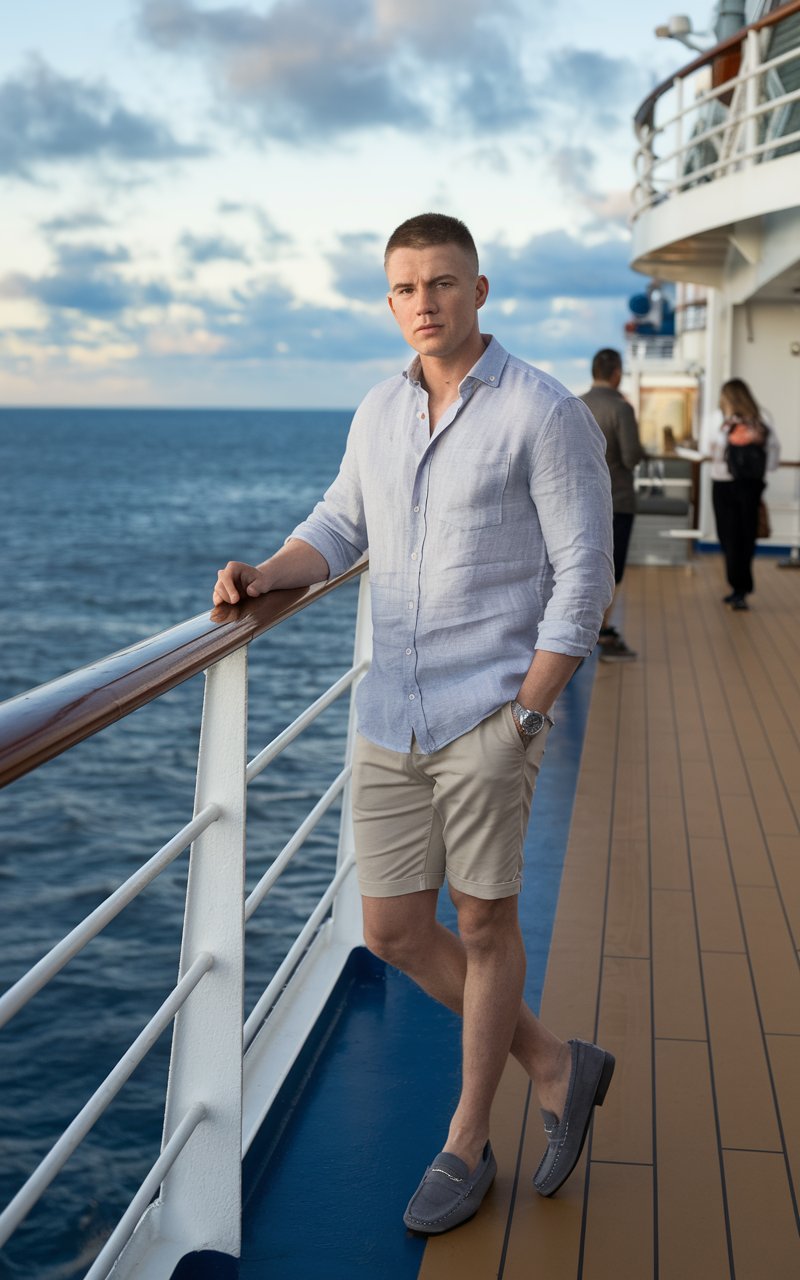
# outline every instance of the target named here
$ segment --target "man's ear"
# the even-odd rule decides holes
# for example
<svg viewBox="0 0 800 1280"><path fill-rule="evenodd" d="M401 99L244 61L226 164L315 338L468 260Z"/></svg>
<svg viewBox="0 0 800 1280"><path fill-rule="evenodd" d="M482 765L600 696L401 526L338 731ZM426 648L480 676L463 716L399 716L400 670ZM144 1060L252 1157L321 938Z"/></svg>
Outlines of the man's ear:
<svg viewBox="0 0 800 1280"><path fill-rule="evenodd" d="M486 302L489 292L489 282L486 276L478 275L476 283L476 293L475 297L476 303L476 309L480 309Z"/></svg>
<svg viewBox="0 0 800 1280"><path fill-rule="evenodd" d="M390 292L387 296L387 302L390 310L393 316L397 319L395 311L393 297Z"/></svg>

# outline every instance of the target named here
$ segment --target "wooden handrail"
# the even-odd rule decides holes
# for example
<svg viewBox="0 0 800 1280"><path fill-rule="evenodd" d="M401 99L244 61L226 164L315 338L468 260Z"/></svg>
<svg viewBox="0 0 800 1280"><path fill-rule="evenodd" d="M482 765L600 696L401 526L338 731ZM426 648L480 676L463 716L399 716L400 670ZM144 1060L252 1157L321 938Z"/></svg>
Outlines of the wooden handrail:
<svg viewBox="0 0 800 1280"><path fill-rule="evenodd" d="M366 557L336 579L305 588L276 591L241 604L220 606L132 646L15 697L0 705L0 786L4 786L180 684L292 616L368 568Z"/></svg>
<svg viewBox="0 0 800 1280"><path fill-rule="evenodd" d="M718 57L737 48L750 31L758 31L777 24L800 10L800 0L787 0L787 3L755 22L744 27L733 35L697 57L655 88L639 107L634 118L634 122L637 130L648 121L658 99L672 87L677 79L682 79L712 62Z"/></svg>

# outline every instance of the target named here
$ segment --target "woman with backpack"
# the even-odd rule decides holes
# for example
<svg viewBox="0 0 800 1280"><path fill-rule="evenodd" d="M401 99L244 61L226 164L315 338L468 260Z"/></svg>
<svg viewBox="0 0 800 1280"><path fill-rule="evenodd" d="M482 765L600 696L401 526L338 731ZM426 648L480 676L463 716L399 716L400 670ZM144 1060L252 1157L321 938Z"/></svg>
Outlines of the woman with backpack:
<svg viewBox="0 0 800 1280"><path fill-rule="evenodd" d="M723 384L720 394L720 408L723 420L711 447L712 496L719 541L725 557L726 573L731 590L723 600L735 610L748 610L746 596L753 591L752 564L758 531L759 513L766 472L778 466L780 452L776 434L765 421L746 382L738 377Z"/></svg>

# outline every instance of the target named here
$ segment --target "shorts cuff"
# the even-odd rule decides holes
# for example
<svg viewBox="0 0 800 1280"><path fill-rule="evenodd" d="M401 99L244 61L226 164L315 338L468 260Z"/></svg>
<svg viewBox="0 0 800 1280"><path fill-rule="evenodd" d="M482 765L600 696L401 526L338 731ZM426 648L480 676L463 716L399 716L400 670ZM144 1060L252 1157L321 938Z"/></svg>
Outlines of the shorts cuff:
<svg viewBox="0 0 800 1280"><path fill-rule="evenodd" d="M384 881L370 882L359 877L359 890L362 896L369 897L384 898L398 896L431 889L440 889L444 881L444 876L418 874L395 881Z"/></svg>
<svg viewBox="0 0 800 1280"><path fill-rule="evenodd" d="M522 883L520 879L498 884L487 884L465 880L453 875L448 870L447 879L451 887L464 894L485 900L494 900L516 895L521 891Z"/></svg>

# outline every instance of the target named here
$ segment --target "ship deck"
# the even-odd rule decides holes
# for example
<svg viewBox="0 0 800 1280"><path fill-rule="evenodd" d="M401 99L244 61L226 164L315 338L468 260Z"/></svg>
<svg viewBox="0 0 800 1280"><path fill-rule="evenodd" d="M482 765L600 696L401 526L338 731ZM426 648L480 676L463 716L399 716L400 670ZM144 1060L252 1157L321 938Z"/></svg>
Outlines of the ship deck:
<svg viewBox="0 0 800 1280"><path fill-rule="evenodd" d="M596 1039L618 1056L615 1078L577 1173L551 1201L532 1194L529 1179L543 1146L538 1114L521 1069L510 1063L496 1104L493 1139L501 1171L490 1199L472 1224L428 1244L420 1278L503 1276L503 1280L723 1280L786 1280L800 1274L796 1211L800 1161L800 826L800 575L760 559L753 610L733 615L719 603L724 584L716 556L696 559L693 573L644 567L629 571L625 589L625 637L641 656L636 664L598 665L543 997L542 1017L558 1033Z"/></svg>
<svg viewBox="0 0 800 1280"><path fill-rule="evenodd" d="M430 1152L420 1138L418 1119L430 1107L445 1107L453 1085L453 1024L391 974L360 1032L353 1022L339 1023L332 1056L354 1053L379 1085L376 1093L352 1076L350 1103L322 1098L320 1129L313 1133L313 1108L302 1107L312 1146L334 1124L333 1151L313 1172L288 1169L285 1144L277 1137L261 1167L260 1227L246 1226L242 1274L311 1275L323 1257L329 1277L418 1275L423 1280L726 1280L787 1280L800 1274L796 1192L800 1171L800 737L800 575L759 558L752 611L734 615L719 602L724 589L719 557L699 556L689 572L679 568L630 568L624 590L624 633L640 660L595 668L585 733L541 1004L543 1018L558 1034L596 1040L617 1056L617 1072L576 1173L555 1198L540 1199L529 1183L544 1146L536 1099L521 1068L510 1060L494 1108L492 1135L499 1175L475 1220L427 1243L405 1234L399 1216ZM320 1198L345 1171L351 1180L347 1244L337 1263ZM410 1020L393 1016L404 999L414 1002L413 1044L429 1084L424 1095L396 1065L408 1054L386 1031ZM384 1049L380 1063L365 1067L368 1041L377 1034ZM378 1184L380 1210L353 1211ZM298 1217L303 1220L305 1257L295 1256ZM341 1190L329 1221L343 1222ZM304 1194L316 1190L314 1221Z"/></svg>

